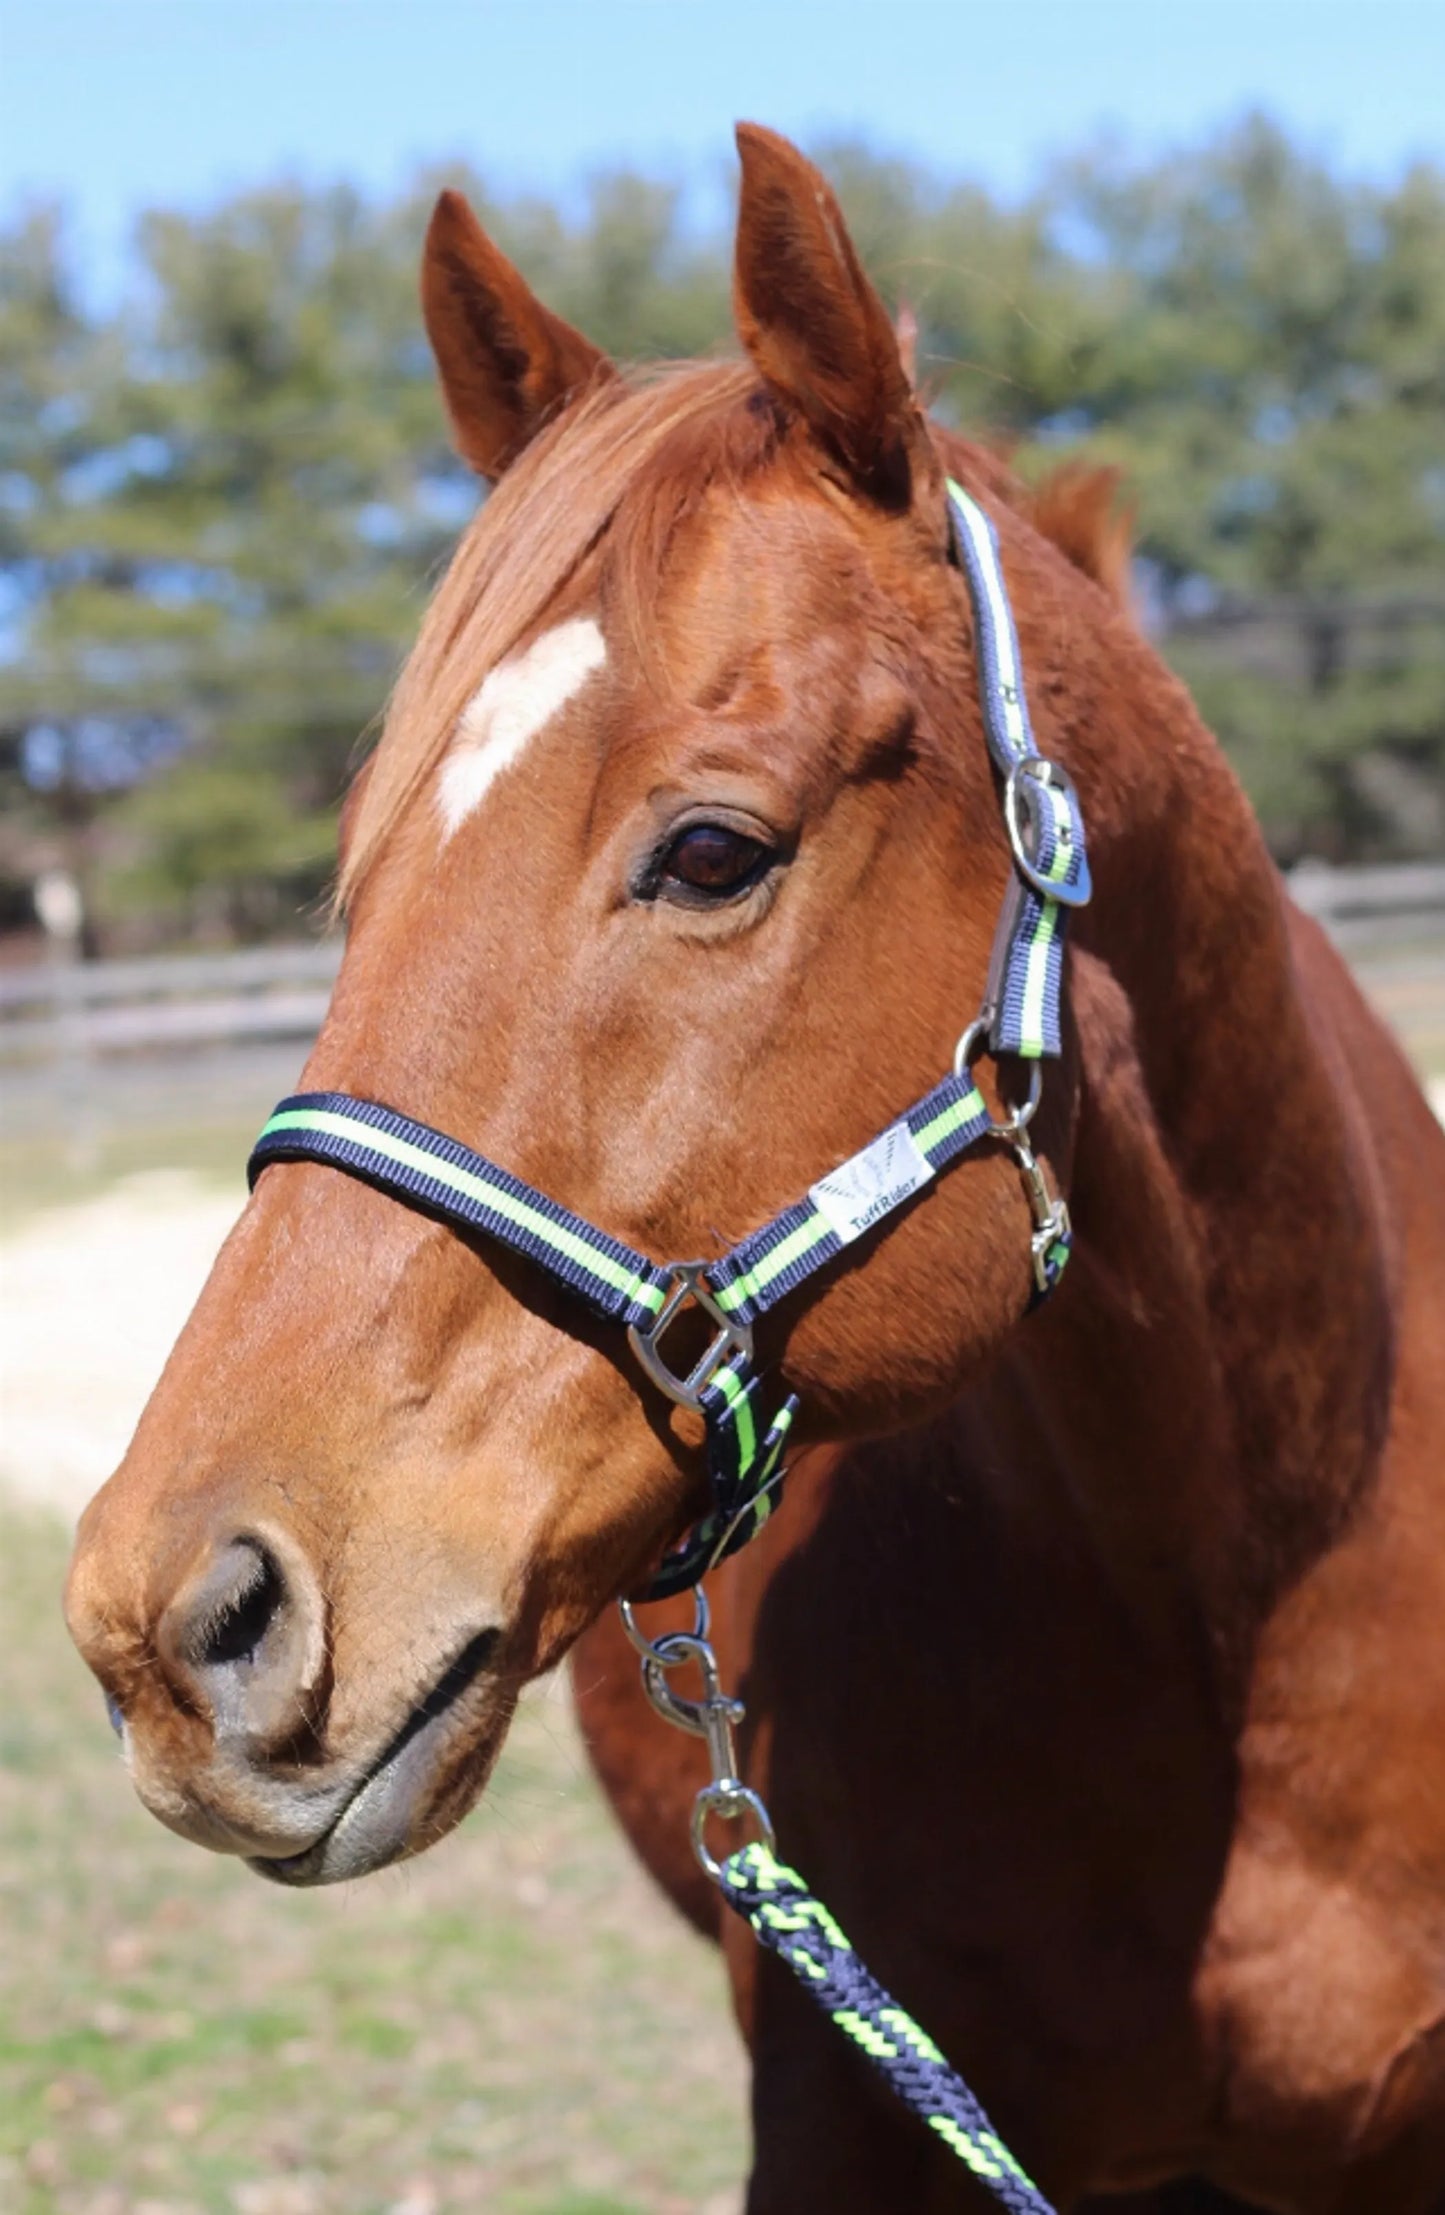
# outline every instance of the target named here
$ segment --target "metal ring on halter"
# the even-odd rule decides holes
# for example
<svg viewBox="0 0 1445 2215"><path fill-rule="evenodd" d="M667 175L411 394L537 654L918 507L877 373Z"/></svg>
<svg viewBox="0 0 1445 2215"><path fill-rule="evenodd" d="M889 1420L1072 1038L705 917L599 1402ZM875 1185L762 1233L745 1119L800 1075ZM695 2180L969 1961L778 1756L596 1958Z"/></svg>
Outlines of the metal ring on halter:
<svg viewBox="0 0 1445 2215"><path fill-rule="evenodd" d="M627 1333L634 1355L649 1378L675 1403L699 1412L704 1407L704 1391L722 1364L736 1352L753 1359L753 1335L750 1327L729 1316L719 1304L708 1279L708 1262L696 1260L670 1263L672 1284L658 1313L646 1325L628 1324ZM708 1346L686 1376L675 1373L662 1354L660 1341L678 1315L690 1306L703 1312L718 1327Z"/></svg>
<svg viewBox="0 0 1445 2215"><path fill-rule="evenodd" d="M688 1651L668 1656L662 1649L669 1640L679 1635L688 1636L695 1641L707 1641L710 1628L710 1609L706 1594L700 1584L693 1587L694 1623L689 1634L664 1632L660 1643L654 1643L638 1627L632 1601L621 1599L618 1603L625 1632L634 1648L644 1660L663 1668L678 1666L691 1656Z"/></svg>
<svg viewBox="0 0 1445 2215"><path fill-rule="evenodd" d="M694 1852L705 1873L715 1882L721 1882L723 1863L713 1856L707 1844L705 1832L708 1816L715 1814L724 1820L733 1821L750 1812L758 1826L762 1842L770 1853L775 1852L776 1842L772 1824L765 1804L753 1790L737 1782L715 1782L699 1791L693 1805L691 1829Z"/></svg>
<svg viewBox="0 0 1445 2215"><path fill-rule="evenodd" d="M1027 1098L1022 1104L1011 1108L1007 1120L991 1122L991 1134L1009 1142L1018 1139L1030 1124L1041 1101L1043 1085L1042 1066L1036 1058L1029 1061L1029 1090ZM987 1045L994 1012L988 1009L972 1022L958 1040L953 1057L953 1074L960 1080L967 1076L979 1054Z"/></svg>

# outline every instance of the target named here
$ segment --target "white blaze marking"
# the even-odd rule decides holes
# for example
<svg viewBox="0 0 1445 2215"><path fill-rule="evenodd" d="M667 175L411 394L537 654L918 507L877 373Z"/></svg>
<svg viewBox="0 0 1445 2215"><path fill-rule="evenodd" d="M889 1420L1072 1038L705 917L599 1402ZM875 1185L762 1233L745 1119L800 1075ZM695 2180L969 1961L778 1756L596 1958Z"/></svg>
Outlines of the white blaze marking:
<svg viewBox="0 0 1445 2215"><path fill-rule="evenodd" d="M440 777L440 803L448 838L478 806L497 776L518 760L531 738L551 720L606 661L606 647L600 628L593 618L577 618L565 622L538 637L527 649L491 670L461 717Z"/></svg>

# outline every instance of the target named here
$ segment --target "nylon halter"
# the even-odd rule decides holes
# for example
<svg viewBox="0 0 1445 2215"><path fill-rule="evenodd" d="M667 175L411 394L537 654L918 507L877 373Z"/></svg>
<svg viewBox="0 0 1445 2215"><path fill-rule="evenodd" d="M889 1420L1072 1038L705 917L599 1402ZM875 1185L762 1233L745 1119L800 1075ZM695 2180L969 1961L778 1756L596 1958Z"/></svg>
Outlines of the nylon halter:
<svg viewBox="0 0 1445 2215"><path fill-rule="evenodd" d="M971 594L984 729L997 774L1014 868L998 922L983 1009L959 1041L952 1072L867 1146L818 1180L803 1197L719 1259L657 1264L454 1138L379 1103L340 1092L300 1094L284 1099L261 1132L247 1166L250 1185L278 1160L327 1163L461 1230L482 1233L533 1262L597 1316L625 1327L644 1374L668 1397L703 1414L712 1502L709 1512L662 1564L641 1597L658 1599L687 1588L761 1529L776 1500L799 1400L787 1392L769 1415L754 1357L752 1325L858 1239L875 1233L943 1169L986 1137L1001 1139L1016 1155L1031 1210L1034 1305L1054 1288L1070 1254L1068 1208L1051 1192L1026 1135L1041 1089L1041 1061L1059 1055L1063 938L1068 911L1088 901L1090 882L1081 812L1071 780L1034 750L1014 625L992 521L960 486L948 480L954 550ZM971 1069L983 1051L1025 1059L1032 1071L1028 1102L1002 1123L993 1122ZM706 1351L686 1375L673 1371L661 1344L679 1313L701 1309L715 1328Z"/></svg>

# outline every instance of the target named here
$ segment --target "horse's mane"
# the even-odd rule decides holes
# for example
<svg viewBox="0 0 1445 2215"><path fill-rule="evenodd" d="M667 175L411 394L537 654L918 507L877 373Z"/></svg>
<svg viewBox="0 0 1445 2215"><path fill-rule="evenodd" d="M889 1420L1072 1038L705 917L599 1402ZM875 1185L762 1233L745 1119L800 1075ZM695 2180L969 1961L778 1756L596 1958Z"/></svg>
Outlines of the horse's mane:
<svg viewBox="0 0 1445 2215"><path fill-rule="evenodd" d="M539 435L503 477L464 535L429 608L392 699L381 739L350 802L336 902L343 907L365 877L388 833L435 768L482 676L513 649L594 552L600 554L603 598L646 653L645 609L671 537L706 489L720 481L740 487L782 457L787 419L747 363L682 363L600 380ZM970 458L974 475L1057 544L1073 563L1121 599L1127 599L1128 528L1113 515L1114 473L1066 467L1035 493L1025 489L996 455L950 438Z"/></svg>

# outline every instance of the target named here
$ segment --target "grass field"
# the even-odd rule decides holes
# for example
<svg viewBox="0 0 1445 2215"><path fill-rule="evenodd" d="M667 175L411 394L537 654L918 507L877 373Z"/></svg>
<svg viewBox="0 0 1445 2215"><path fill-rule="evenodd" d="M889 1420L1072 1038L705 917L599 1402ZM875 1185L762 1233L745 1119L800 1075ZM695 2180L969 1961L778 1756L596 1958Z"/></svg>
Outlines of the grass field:
<svg viewBox="0 0 1445 2215"><path fill-rule="evenodd" d="M409 1867L335 1892L289 1895L168 1835L133 1801L94 1687L67 1644L57 1607L68 1536L58 1516L0 1506L0 1617L5 1629L0 1718L0 2209L7 2215L503 2215L729 2215L745 2165L743 2069L716 1958L680 1925L628 1858L587 1775L561 1686L540 1690L525 1706L486 1801L452 1840Z"/></svg>

